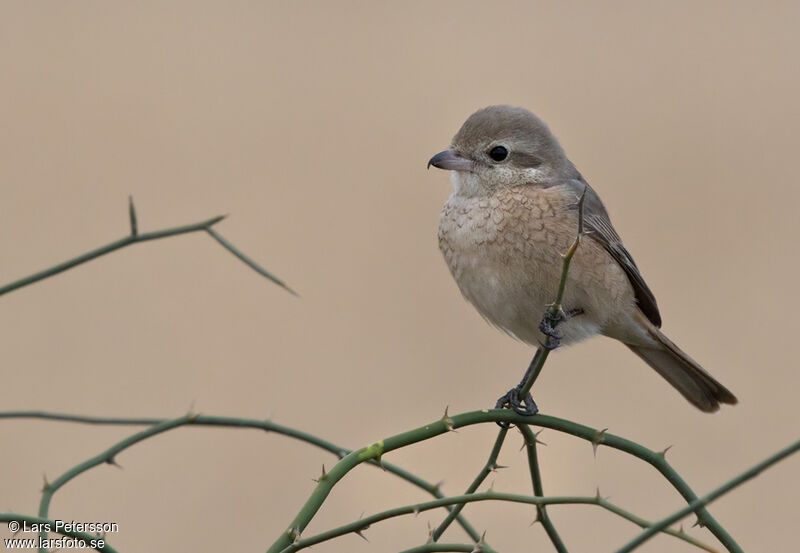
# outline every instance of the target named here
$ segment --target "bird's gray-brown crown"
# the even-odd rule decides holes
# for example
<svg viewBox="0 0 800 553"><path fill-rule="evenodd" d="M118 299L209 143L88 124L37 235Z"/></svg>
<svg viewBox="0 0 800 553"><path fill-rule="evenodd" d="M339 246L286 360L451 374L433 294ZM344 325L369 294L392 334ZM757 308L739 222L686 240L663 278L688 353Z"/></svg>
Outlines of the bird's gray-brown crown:
<svg viewBox="0 0 800 553"><path fill-rule="evenodd" d="M545 123L532 113L524 108L501 105L485 107L471 115L452 139L451 148L431 158L429 164L439 168L480 174L486 185L501 179L507 185L517 185L529 182L542 182L554 179L573 178L579 175L565 155L560 145Z"/></svg>

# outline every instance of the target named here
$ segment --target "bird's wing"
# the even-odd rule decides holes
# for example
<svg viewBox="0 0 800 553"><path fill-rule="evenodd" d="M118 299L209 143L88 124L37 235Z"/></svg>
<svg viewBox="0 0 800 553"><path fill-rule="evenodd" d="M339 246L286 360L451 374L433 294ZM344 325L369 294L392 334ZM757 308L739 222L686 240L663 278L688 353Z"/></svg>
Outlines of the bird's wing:
<svg viewBox="0 0 800 553"><path fill-rule="evenodd" d="M613 227L607 212L601 200L595 191L582 179L575 179L570 182L570 187L575 189L578 198L586 186L586 193L583 210L585 229L590 237L603 246L604 248L624 270L634 290L636 300L640 309L647 317L654 326L661 328L661 319L655 297L645 282L631 255L623 244L621 238Z"/></svg>

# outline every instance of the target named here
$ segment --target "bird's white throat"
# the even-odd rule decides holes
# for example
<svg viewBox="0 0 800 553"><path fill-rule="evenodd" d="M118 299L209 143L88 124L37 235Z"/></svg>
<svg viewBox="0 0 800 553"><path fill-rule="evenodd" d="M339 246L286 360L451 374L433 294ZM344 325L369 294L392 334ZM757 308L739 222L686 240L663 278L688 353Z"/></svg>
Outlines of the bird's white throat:
<svg viewBox="0 0 800 553"><path fill-rule="evenodd" d="M464 171L450 171L451 181L455 195L465 197L474 197L491 193L493 189L503 186L517 186L525 184L544 182L546 176L544 171L537 168L527 168L519 170L514 170L508 167L495 167L490 171L481 173Z"/></svg>

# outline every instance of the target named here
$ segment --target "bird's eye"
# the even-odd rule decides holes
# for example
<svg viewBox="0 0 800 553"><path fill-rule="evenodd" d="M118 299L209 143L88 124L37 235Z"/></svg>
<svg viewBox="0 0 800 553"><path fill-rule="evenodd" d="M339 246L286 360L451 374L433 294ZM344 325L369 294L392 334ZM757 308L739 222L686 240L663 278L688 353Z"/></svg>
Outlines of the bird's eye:
<svg viewBox="0 0 800 553"><path fill-rule="evenodd" d="M503 146L496 146L490 150L489 155L491 159L497 162L503 161L508 155L508 150Z"/></svg>

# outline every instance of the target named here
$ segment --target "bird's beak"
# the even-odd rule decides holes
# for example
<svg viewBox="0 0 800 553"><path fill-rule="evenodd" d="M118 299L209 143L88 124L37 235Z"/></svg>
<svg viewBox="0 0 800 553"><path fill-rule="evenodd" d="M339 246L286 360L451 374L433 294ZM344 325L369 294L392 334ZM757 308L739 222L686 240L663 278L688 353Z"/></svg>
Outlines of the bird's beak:
<svg viewBox="0 0 800 553"><path fill-rule="evenodd" d="M428 169L432 166L445 170L464 171L471 172L474 165L472 161L459 155L453 149L448 149L437 154L430 159L427 165Z"/></svg>

